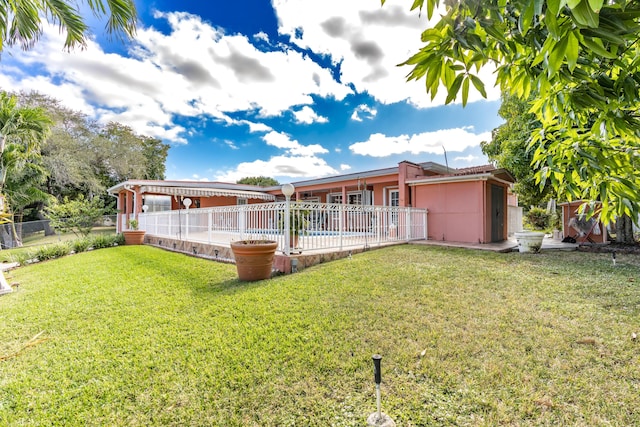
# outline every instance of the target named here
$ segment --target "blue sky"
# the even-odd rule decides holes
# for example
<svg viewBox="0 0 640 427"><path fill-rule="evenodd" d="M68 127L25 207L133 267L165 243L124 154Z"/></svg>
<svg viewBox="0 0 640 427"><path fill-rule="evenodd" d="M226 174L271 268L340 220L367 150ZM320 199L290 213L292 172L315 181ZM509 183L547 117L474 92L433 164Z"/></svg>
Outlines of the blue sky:
<svg viewBox="0 0 640 427"><path fill-rule="evenodd" d="M328 0L315 3L303 0L187 1L158 0L138 3L139 25L135 40L123 42L105 37L101 22L94 22L94 33L86 49L63 52L63 37L55 27L47 27L39 43L29 53L14 49L5 50L0 61L0 90L35 90L59 99L63 104L103 123L114 120L132 127L137 133L156 137L171 145L166 166L167 179L209 180L234 182L241 177L264 175L286 182L394 166L401 160L445 162L445 149L450 167L465 167L487 163L478 144L489 139L491 130L503 123L497 114L500 102L489 70L481 73L488 87L488 101L475 94L465 109L459 104L444 106L444 89L432 102L422 82L405 82L405 76L411 68L397 66L420 47L420 32L430 25L425 16L410 12L411 0L388 0L383 8L378 0Z"/></svg>

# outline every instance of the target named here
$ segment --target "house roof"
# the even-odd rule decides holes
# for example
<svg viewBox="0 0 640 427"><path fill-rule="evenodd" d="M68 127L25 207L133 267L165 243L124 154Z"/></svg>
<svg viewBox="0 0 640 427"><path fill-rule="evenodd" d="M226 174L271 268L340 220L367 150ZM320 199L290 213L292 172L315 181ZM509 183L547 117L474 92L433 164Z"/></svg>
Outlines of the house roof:
<svg viewBox="0 0 640 427"><path fill-rule="evenodd" d="M265 193L263 188L258 186L217 182L189 181L171 181L149 180L129 180L114 186L108 189L109 194L117 194L123 190L135 187L140 187L141 193L147 193L193 197L222 196L240 197L252 199L268 200L269 201L275 200L275 196Z"/></svg>
<svg viewBox="0 0 640 427"><path fill-rule="evenodd" d="M266 193L253 191L245 191L228 189L212 188L169 187L162 186L141 186L141 193L148 193L168 195L186 196L191 197L209 197L213 196L230 197L237 197L251 199L257 199L269 201L273 201L277 198L274 195Z"/></svg>
<svg viewBox="0 0 640 427"><path fill-rule="evenodd" d="M513 184L516 180L512 174L505 169L499 169L492 165L483 165L479 166L459 169L454 169L452 173L433 176L427 176L412 180L408 180L406 184L413 185L424 185L451 182L457 182L475 180L484 180L491 179L508 184Z"/></svg>
<svg viewBox="0 0 640 427"><path fill-rule="evenodd" d="M337 182L374 177L389 175L397 175L399 171L399 167L395 167L372 170L353 173L333 176L310 180L291 182L294 186L299 187L328 184ZM449 172L450 168L440 164L432 162L425 162L421 163L413 163L425 169L439 174L444 174ZM279 190L280 186L268 187L263 190L269 191Z"/></svg>
<svg viewBox="0 0 640 427"><path fill-rule="evenodd" d="M281 191L281 186L261 187L252 185L205 181L173 181L151 180L129 180L107 189L110 194L116 194L124 190L139 187L142 193L147 193L193 197L222 196L231 196L272 201L277 199L273 193ZM437 175L423 176L405 182L410 185L422 185L449 182L491 179L509 184L515 182L515 178L505 169L497 169L492 165L485 165L458 169L450 168L434 162L413 163L414 164ZM306 186L323 185L359 179L389 175L397 175L400 167L392 167L309 180L292 182L294 186L301 188Z"/></svg>

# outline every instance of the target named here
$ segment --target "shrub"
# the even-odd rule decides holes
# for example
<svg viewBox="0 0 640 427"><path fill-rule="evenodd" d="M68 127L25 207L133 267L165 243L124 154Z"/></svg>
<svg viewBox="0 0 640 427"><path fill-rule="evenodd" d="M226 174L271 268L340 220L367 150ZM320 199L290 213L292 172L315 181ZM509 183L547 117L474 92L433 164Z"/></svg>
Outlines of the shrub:
<svg viewBox="0 0 640 427"><path fill-rule="evenodd" d="M70 243L71 245L71 249L76 253L78 253L85 252L88 248L92 246L92 240L88 238L82 238L74 240Z"/></svg>
<svg viewBox="0 0 640 427"><path fill-rule="evenodd" d="M94 249L98 249L111 247L115 245L115 244L119 242L119 235L96 235L91 241L91 245Z"/></svg>
<svg viewBox="0 0 640 427"><path fill-rule="evenodd" d="M537 230L545 230L549 227L550 215L545 209L538 207L532 207L525 215L526 222L532 229Z"/></svg>
<svg viewBox="0 0 640 427"><path fill-rule="evenodd" d="M10 255L8 259L9 262L16 262L21 266L28 264L28 262L36 257L36 255L31 251L21 251Z"/></svg>
<svg viewBox="0 0 640 427"><path fill-rule="evenodd" d="M71 246L67 243L57 243L59 244L41 246L37 249L33 255L40 261L50 260L53 259L68 255L71 250Z"/></svg>
<svg viewBox="0 0 640 427"><path fill-rule="evenodd" d="M45 208L46 214L50 220L51 226L60 231L65 232L72 232L77 235L88 236L94 225L105 213L105 209L102 200L97 197L87 201L82 194L75 200L69 200L66 196L62 203L56 203Z"/></svg>

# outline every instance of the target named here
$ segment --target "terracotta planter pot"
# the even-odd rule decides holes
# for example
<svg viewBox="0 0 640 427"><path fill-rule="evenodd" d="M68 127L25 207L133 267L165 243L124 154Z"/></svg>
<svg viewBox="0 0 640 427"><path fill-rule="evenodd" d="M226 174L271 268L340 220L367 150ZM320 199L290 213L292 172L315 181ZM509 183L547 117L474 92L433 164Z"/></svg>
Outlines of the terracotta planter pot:
<svg viewBox="0 0 640 427"><path fill-rule="evenodd" d="M144 230L128 230L123 232L126 245L139 245L143 244L144 240L145 232Z"/></svg>
<svg viewBox="0 0 640 427"><path fill-rule="evenodd" d="M267 279L271 277L273 261L275 253L278 243L274 241L262 240L250 241L239 241L231 243L231 248L233 252L236 263L239 279L243 281L253 281Z"/></svg>

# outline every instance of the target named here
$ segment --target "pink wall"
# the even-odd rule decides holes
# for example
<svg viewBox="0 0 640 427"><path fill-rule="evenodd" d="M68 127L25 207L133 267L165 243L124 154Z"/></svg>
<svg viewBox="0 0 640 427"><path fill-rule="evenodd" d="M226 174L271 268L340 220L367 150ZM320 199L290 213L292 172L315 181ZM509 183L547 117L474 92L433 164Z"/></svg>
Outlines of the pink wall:
<svg viewBox="0 0 640 427"><path fill-rule="evenodd" d="M428 239L475 243L487 241L485 222L485 181L472 181L471 182L447 183L415 186L415 207L428 209Z"/></svg>

